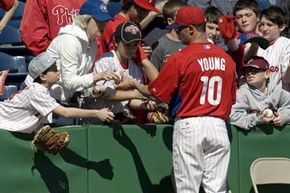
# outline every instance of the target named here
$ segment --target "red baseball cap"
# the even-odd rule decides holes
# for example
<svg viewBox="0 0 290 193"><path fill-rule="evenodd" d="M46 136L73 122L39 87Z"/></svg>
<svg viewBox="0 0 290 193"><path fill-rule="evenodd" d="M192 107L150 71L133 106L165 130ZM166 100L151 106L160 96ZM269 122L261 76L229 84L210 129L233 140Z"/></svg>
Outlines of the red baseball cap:
<svg viewBox="0 0 290 193"><path fill-rule="evenodd" d="M173 29L179 28L183 26L196 25L204 24L206 21L205 15L203 10L197 6L184 6L177 10L175 22L172 24L168 26L168 28Z"/></svg>
<svg viewBox="0 0 290 193"><path fill-rule="evenodd" d="M244 72L245 69L249 67L256 68L260 69L265 71L269 69L269 64L267 60L262 57L256 56L255 56L251 58L245 65L241 67L242 72Z"/></svg>
<svg viewBox="0 0 290 193"><path fill-rule="evenodd" d="M134 0L134 4L135 3L142 8L146 10L157 12L159 13L159 11L155 6L155 0Z"/></svg>

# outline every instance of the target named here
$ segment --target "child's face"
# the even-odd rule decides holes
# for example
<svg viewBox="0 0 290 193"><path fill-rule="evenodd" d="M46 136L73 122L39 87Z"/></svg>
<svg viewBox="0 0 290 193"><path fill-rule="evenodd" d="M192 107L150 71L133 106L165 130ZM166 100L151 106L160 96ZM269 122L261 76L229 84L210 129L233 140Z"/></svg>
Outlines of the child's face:
<svg viewBox="0 0 290 193"><path fill-rule="evenodd" d="M126 58L127 59L131 58L131 56L135 54L137 50L137 48L140 42L139 41L135 42L134 42L127 44L122 41L117 44L117 50L122 58Z"/></svg>
<svg viewBox="0 0 290 193"><path fill-rule="evenodd" d="M207 38L213 41L214 43L215 41L215 40L219 38L220 34L220 31L218 25L214 23L210 22L206 22L206 32Z"/></svg>
<svg viewBox="0 0 290 193"><path fill-rule="evenodd" d="M276 24L267 19L266 17L262 16L260 22L259 26L259 30L261 33L262 37L263 37L269 41L270 43L275 41L280 35L281 31L283 31L285 27L280 27Z"/></svg>
<svg viewBox="0 0 290 193"><path fill-rule="evenodd" d="M47 84L51 86L52 85L58 82L59 81L60 73L57 68L56 64L54 64L48 71L44 76L45 76L46 82Z"/></svg>
<svg viewBox="0 0 290 193"><path fill-rule="evenodd" d="M239 27L242 32L251 32L255 31L258 20L258 18L254 11L253 11L250 9L241 9L243 10L238 10L236 13L236 20Z"/></svg>
<svg viewBox="0 0 290 193"><path fill-rule="evenodd" d="M262 87L262 86L266 84L266 82L269 77L269 71L265 71L258 68L251 67L247 67L244 72L244 75L248 84L252 86L253 86L258 89Z"/></svg>

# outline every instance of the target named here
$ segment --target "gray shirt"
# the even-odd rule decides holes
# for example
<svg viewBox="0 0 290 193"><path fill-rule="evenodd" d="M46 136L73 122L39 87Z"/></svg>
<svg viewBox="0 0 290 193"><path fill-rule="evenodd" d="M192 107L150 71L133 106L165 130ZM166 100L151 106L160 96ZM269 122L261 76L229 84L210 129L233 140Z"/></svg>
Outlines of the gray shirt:
<svg viewBox="0 0 290 193"><path fill-rule="evenodd" d="M185 46L184 44L178 41L174 41L174 40L168 38L167 35L165 35L160 39L158 41L158 46L154 49L150 58L150 61L154 64L158 71L160 71L167 59L171 54L184 48Z"/></svg>
<svg viewBox="0 0 290 193"><path fill-rule="evenodd" d="M276 110L282 117L286 122L290 122L290 94L288 91L284 90L280 87L276 86L272 91L270 89L268 92L264 93L259 90L249 86L248 84L244 84L237 90L237 96L236 103L232 107L230 118L230 123L234 125L245 129L249 129L256 126L260 124L261 120L259 118L259 113L265 109L270 108L270 107Z"/></svg>

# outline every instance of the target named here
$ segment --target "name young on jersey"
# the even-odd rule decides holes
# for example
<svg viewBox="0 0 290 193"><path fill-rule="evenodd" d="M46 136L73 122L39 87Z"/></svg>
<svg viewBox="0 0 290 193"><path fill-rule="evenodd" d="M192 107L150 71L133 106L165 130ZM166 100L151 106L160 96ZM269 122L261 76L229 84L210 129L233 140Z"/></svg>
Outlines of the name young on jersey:
<svg viewBox="0 0 290 193"><path fill-rule="evenodd" d="M225 71L225 60L224 58L216 57L207 57L198 59L197 60L201 68L201 70L202 72L212 70L216 70Z"/></svg>

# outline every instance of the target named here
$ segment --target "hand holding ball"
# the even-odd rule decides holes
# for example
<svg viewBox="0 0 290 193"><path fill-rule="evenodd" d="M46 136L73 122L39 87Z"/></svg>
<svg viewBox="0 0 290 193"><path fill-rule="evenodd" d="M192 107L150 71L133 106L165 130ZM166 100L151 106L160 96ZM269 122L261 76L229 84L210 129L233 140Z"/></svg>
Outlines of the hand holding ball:
<svg viewBox="0 0 290 193"><path fill-rule="evenodd" d="M262 116L266 117L267 118L272 118L274 114L272 110L270 109L265 109L262 114Z"/></svg>

